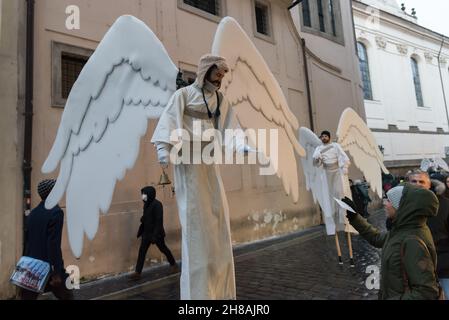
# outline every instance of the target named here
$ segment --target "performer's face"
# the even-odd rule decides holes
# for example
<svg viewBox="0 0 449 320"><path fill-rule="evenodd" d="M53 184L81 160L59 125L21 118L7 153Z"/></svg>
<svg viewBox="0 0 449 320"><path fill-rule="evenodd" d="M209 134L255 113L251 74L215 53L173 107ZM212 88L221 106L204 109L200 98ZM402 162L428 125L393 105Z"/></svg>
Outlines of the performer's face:
<svg viewBox="0 0 449 320"><path fill-rule="evenodd" d="M412 184L429 190L431 187L431 182L428 176L424 174L418 174L410 176L409 180L410 184Z"/></svg>
<svg viewBox="0 0 449 320"><path fill-rule="evenodd" d="M322 135L320 138L323 143L324 144L328 144L330 141L330 137L326 135Z"/></svg>
<svg viewBox="0 0 449 320"><path fill-rule="evenodd" d="M396 215L396 210L393 206L390 200L386 199L384 199L383 202L384 208L386 212L387 217L391 219L393 219Z"/></svg>
<svg viewBox="0 0 449 320"><path fill-rule="evenodd" d="M207 80L213 84L220 89L222 81L225 75L225 72L220 70L216 67L213 67L207 78Z"/></svg>

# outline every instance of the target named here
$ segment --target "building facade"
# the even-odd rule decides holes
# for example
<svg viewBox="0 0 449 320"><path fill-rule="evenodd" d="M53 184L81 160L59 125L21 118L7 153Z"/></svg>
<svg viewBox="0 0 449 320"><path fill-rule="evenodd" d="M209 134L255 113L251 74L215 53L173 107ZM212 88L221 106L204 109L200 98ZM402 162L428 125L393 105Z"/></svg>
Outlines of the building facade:
<svg viewBox="0 0 449 320"><path fill-rule="evenodd" d="M292 110L301 126L312 127L316 130L329 129L335 131L340 113L347 107L353 107L364 117L361 83L358 68L350 0L330 1L339 4L334 11L337 31L336 37L303 28L300 6L288 11L290 0L171 0L127 1L111 0L41 0L36 3L34 29L34 112L32 138L31 202L34 207L40 202L35 188L41 179L48 178L39 171L52 146L70 88L83 66L113 22L122 14L131 14L144 21L161 40L175 64L184 72L185 81L194 80L198 59L210 50L216 29L222 17L231 15L240 23L262 54L281 86ZM142 211L140 189L147 185L157 185L162 172L154 148L150 142L157 121L150 121L148 132L141 142L140 154L135 166L116 187L112 204L108 213L100 217L100 225L96 238L92 241L85 240L83 255L75 261L68 245L65 227L63 238L63 253L66 265L73 265L79 268L81 276L87 279L134 270L139 244L136 235ZM276 177L259 177L257 165L222 166L223 179L230 207L232 238L235 245L290 233L320 224L320 213L305 185L299 158L297 162L300 185L300 201L296 204L284 192L281 181ZM175 193L171 186L157 186L158 197L164 205L167 242L176 257L180 257L180 227L178 219ZM21 238L23 207L9 209L8 222L16 220L15 237ZM14 260L21 254L17 254L0 269L2 284L11 290L6 281L14 267ZM162 263L164 258L157 249L151 248L147 256L147 266ZM16 180L20 204L22 183ZM13 247L20 253L22 242L16 241ZM5 239L14 235L6 234Z"/></svg>
<svg viewBox="0 0 449 320"><path fill-rule="evenodd" d="M360 65L363 82L367 121L384 153L387 166L394 172L402 174L411 167L418 167L423 158L439 157L446 158L449 152L449 134L447 105L449 90L449 38L420 26L416 13L412 13L411 8L401 8L395 0L382 1L378 0L353 1L354 17Z"/></svg>
<svg viewBox="0 0 449 320"><path fill-rule="evenodd" d="M314 131L318 133L324 130L328 130L335 136L340 116L345 109L349 107L354 109L365 120L365 115L357 55L354 38L354 27L350 0L304 0L301 4L291 11L294 22L302 37L305 41L306 55L311 102L311 112L313 116Z"/></svg>
<svg viewBox="0 0 449 320"><path fill-rule="evenodd" d="M26 5L24 1L1 0L0 5L0 103L2 109L2 115L0 119L0 148L1 152L0 163L0 274L0 299L13 296L15 292L14 288L9 283L9 278L14 270L15 264L22 253L22 230L23 204L22 200L23 188L22 163L23 159L23 143L25 85L25 36Z"/></svg>

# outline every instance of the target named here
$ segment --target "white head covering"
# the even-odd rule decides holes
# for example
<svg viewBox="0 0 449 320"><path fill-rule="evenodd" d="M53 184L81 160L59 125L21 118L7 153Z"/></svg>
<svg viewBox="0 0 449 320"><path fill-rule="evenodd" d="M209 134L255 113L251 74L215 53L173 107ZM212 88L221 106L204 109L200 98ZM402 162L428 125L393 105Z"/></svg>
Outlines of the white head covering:
<svg viewBox="0 0 449 320"><path fill-rule="evenodd" d="M392 204L392 205L397 211L399 208L399 207L403 192L404 188L404 186L398 186L394 188L393 188L386 193L387 197Z"/></svg>
<svg viewBox="0 0 449 320"><path fill-rule="evenodd" d="M226 74L229 70L229 68L226 62L226 59L222 57L210 54L207 54L202 57L201 58L198 65L197 78L196 83L198 87L202 89L204 85L205 77L208 71L211 67L215 65L219 70L225 72Z"/></svg>

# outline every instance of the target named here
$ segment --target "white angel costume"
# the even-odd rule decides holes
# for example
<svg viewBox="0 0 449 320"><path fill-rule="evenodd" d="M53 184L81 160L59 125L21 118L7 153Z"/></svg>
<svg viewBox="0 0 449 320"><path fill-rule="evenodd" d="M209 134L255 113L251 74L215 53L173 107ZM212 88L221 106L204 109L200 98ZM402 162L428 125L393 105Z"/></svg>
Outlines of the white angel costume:
<svg viewBox="0 0 449 320"><path fill-rule="evenodd" d="M234 267L228 207L226 196L219 169L216 164L194 163L187 164L182 163L174 165L175 188L179 214L182 230L182 257L181 300L216 299L227 300L236 298ZM193 127L193 121L201 122L201 134L206 130L215 128L214 118L208 118L207 108L204 101L206 99L210 111L215 114L218 105L221 114L219 118L218 129L224 134L224 129L230 128L229 124L236 122L227 100L222 94L218 94L205 88L203 80L207 71L214 65L227 69L223 58L207 55L200 60L197 82L176 92L173 96L161 117L152 139L157 148L160 162L165 162L172 148L177 144L176 140L171 140L172 134L179 129L185 129L191 137L198 134ZM182 148L183 152L187 150L194 153L193 142L185 141L191 145L188 149ZM202 142L203 147L210 143L210 139ZM195 151L203 152L203 148Z"/></svg>
<svg viewBox="0 0 449 320"><path fill-rule="evenodd" d="M334 200L334 198L341 199L348 195L346 188L347 183L345 179L347 180L348 169L350 165L350 159L338 143L329 143L326 145L321 145L317 147L313 155L314 163L318 167L322 166L325 170L327 182L328 182L327 187L329 189L330 201L332 209L332 216L335 223L336 231L345 231L345 217L346 213L344 209L340 208Z"/></svg>
<svg viewBox="0 0 449 320"><path fill-rule="evenodd" d="M345 196L352 198L347 177L350 161L347 154L351 155L356 167L360 169L371 187L372 191L382 197L382 183L381 172L389 173L383 163L383 156L371 131L363 120L353 109L348 108L342 113L337 131L337 143L324 146L319 138L309 129L304 127L300 128L300 143L306 150L306 157L301 160L306 182L307 189L312 191L315 202L318 202L323 212L327 235L333 235L344 227L340 224L346 219L345 215L340 211L337 222L334 219L337 205L333 198L341 199ZM357 233L349 224L345 225L350 233Z"/></svg>
<svg viewBox="0 0 449 320"><path fill-rule="evenodd" d="M306 180L306 188L312 191L314 200L319 203L323 213L327 235L335 235L337 251L340 264L343 264L338 236L338 231L346 231L347 235L351 265L354 266L351 235L358 233L348 222L344 211L333 198L340 200L345 197L352 198L347 174L350 161L346 151L352 156L354 163L363 173L370 185L372 190L382 197L381 171L388 173L383 163L383 157L372 133L366 124L353 109L347 108L341 116L337 131L338 143L331 143L327 145L323 145L320 139L309 129L304 127L300 128L300 143L305 148L307 153L305 158L301 159Z"/></svg>

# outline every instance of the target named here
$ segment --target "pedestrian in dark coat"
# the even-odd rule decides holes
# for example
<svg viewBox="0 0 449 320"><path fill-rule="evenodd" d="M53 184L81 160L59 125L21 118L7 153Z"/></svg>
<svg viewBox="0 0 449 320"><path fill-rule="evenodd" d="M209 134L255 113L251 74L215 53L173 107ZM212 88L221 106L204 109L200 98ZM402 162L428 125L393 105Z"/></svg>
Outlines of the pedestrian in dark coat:
<svg viewBox="0 0 449 320"><path fill-rule="evenodd" d="M53 188L55 184L56 180L44 180L38 184L38 192L42 200L38 206L32 210L26 220L25 241L25 256L26 256L50 263L52 272L48 283L45 290L47 292L51 291L58 299L65 300L73 300L73 292L67 288L65 283L68 276L65 271L61 247L61 243L64 220L64 213L58 205L49 210L45 208L45 201ZM36 300L39 294L25 289L21 289L21 300Z"/></svg>
<svg viewBox="0 0 449 320"><path fill-rule="evenodd" d="M436 181L432 180L432 189L437 195L439 202L439 207L437 216L433 217L428 220L428 225L432 233L437 253L437 272L441 285L445 292L446 299L449 300L449 197L449 187L447 186L449 179L449 177L443 179L442 186L437 184Z"/></svg>
<svg viewBox="0 0 449 320"><path fill-rule="evenodd" d="M435 245L437 253L437 276L438 274L440 284L444 290L446 298L449 298L449 236L448 219L449 201L444 194L447 192L445 184L446 180L440 173L434 172L431 176L439 179L431 179L428 173L416 170L409 176L410 183L430 190L435 193L439 201L439 208L436 216L428 219L428 223Z"/></svg>
<svg viewBox="0 0 449 320"><path fill-rule="evenodd" d="M438 208L438 201L435 195L429 190L406 184L408 185L393 188L387 194L388 199L384 203L387 214L393 219L392 228L390 232L381 232L370 224L359 215L348 211L348 219L351 224L360 234L366 240L372 245L378 248L382 248L380 289L379 298L383 300L387 299L402 300L436 300L439 296L439 288L435 269L437 257L431 233L426 223L428 218L436 216ZM342 200L355 209L354 203L346 198Z"/></svg>
<svg viewBox="0 0 449 320"><path fill-rule="evenodd" d="M155 244L158 248L166 257L172 267L173 271L177 270L176 262L171 252L165 243L165 232L163 224L163 206L161 202L156 199L156 191L154 187L146 187L141 190L142 199L144 203L143 215L141 219L141 224L136 238L142 238L141 246L140 246L138 258L134 274L130 277L135 280L140 278L145 261L146 254L151 244Z"/></svg>

